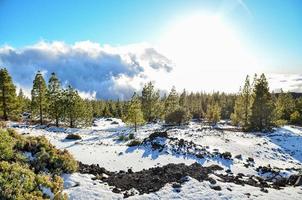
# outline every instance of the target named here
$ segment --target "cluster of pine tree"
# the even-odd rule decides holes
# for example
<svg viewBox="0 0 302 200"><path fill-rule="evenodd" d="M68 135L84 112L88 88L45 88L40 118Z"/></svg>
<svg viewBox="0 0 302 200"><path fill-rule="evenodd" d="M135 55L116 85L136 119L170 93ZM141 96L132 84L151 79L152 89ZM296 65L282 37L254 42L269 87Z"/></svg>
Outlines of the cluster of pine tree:
<svg viewBox="0 0 302 200"><path fill-rule="evenodd" d="M295 124L301 124L302 122L301 114L302 110L302 98L297 99L295 100L290 93L284 93L282 92L278 95L270 93L267 80L263 73L258 79L256 74L253 81L251 84L249 76L246 77L245 83L238 96L235 103L234 112L231 117L233 124L241 126L244 130L259 131L270 131L274 126L283 125L288 123Z"/></svg>
<svg viewBox="0 0 302 200"><path fill-rule="evenodd" d="M37 121L42 124L46 121L55 123L58 127L61 124L67 124L71 127L87 125L92 123L93 118L104 117L114 117L122 119L135 127L146 122L164 121L168 124L175 125L186 124L192 119L205 119L210 123L215 124L221 119L231 119L234 124L240 126L245 130L266 131L271 130L272 127L289 123L294 124L302 124L302 98L293 98L290 93L284 93L274 94L269 91L268 83L263 73L259 78L255 75L254 81L250 82L250 78L247 76L245 83L239 94L229 94L216 92L212 93L196 92L198 93L189 93L185 90L179 94L174 86L168 94L160 95L160 91L150 82L145 85L140 95L136 93L132 96L131 100L122 101L118 100L85 100L81 98L76 90L70 86L63 88L56 74L52 72L47 85L40 71L37 73L33 82L33 87L31 93L31 100L24 96L22 89L16 96L16 88L7 70L4 68L0 70L0 109L1 115L4 120L16 120L20 117L20 113L26 112L31 113L31 121Z"/></svg>
<svg viewBox="0 0 302 200"><path fill-rule="evenodd" d="M16 88L7 70L4 68L0 70L0 96L2 118L5 120L11 119L12 120L18 120L21 116L21 114L26 112L31 113L30 117L33 122L38 120L41 125L46 121L54 121L57 127L61 122L65 124L68 123L70 127L81 126L91 124L92 120L92 106L90 102L81 98L76 90L69 86L65 89L61 87L61 83L55 73L52 73L47 85L42 74L40 71L38 71L33 82L33 86L31 92L31 99L26 98L21 89L17 97L16 94Z"/></svg>

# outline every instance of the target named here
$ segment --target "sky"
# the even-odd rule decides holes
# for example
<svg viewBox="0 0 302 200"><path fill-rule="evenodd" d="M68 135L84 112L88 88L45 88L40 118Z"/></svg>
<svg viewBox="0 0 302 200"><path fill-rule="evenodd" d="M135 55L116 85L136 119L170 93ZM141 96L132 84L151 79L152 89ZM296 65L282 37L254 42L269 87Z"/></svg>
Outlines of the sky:
<svg viewBox="0 0 302 200"><path fill-rule="evenodd" d="M8 68L17 86L22 88L29 93L32 84L32 80L37 70L41 70L47 79L52 72L57 73L63 85L71 84L79 90L82 96L89 98L117 98L126 99L130 97L134 91L139 91L145 82L152 81L160 90L167 91L174 85L180 91L184 88L190 91L214 91L237 92L247 74L266 73L272 90L281 89L302 92L302 1L298 0L161 0L144 1L138 0L89 0L85 1L33 0L24 2L16 0L0 0L0 66Z"/></svg>

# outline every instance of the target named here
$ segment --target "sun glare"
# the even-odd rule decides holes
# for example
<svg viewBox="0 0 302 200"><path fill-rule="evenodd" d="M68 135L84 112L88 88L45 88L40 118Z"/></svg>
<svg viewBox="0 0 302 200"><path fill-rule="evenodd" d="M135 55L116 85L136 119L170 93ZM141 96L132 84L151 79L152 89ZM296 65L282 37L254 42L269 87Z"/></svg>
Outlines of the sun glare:
<svg viewBox="0 0 302 200"><path fill-rule="evenodd" d="M204 75L203 79L208 79L208 77L212 76L219 71L220 73L224 71L234 75L249 73L250 66L255 66L255 60L245 44L244 44L239 35L233 27L225 22L220 16L214 15L193 15L176 22L168 28L161 38L160 47L165 54L169 56L175 63L175 72L179 78L185 74L192 76L200 76ZM213 86L212 90L216 90L215 83L211 83ZM193 84L188 80L188 86ZM220 82L217 86L222 84Z"/></svg>

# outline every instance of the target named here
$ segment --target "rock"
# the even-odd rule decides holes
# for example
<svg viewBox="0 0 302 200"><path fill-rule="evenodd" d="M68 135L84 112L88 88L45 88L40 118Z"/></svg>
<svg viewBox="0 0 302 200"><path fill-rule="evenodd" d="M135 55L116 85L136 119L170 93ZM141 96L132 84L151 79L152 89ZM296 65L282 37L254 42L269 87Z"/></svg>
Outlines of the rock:
<svg viewBox="0 0 302 200"><path fill-rule="evenodd" d="M243 173L239 173L236 175L240 178L241 178L245 175Z"/></svg>
<svg viewBox="0 0 302 200"><path fill-rule="evenodd" d="M302 176L300 175L297 180L295 184L293 185L296 186L302 186Z"/></svg>
<svg viewBox="0 0 302 200"><path fill-rule="evenodd" d="M299 177L298 175L290 175L290 176L287 181L287 184L291 185L295 185L295 184L297 181Z"/></svg>
<svg viewBox="0 0 302 200"><path fill-rule="evenodd" d="M217 181L215 179L211 178L210 177L208 181L212 184L213 184L213 185L217 183Z"/></svg>
<svg viewBox="0 0 302 200"><path fill-rule="evenodd" d="M221 191L222 190L220 186L216 185L212 186L210 186L210 188L217 191Z"/></svg>
<svg viewBox="0 0 302 200"><path fill-rule="evenodd" d="M268 190L264 188L261 188L260 191L266 193L268 193Z"/></svg>
<svg viewBox="0 0 302 200"><path fill-rule="evenodd" d="M240 154L235 156L236 159L240 159L241 160L242 159L242 155Z"/></svg>
<svg viewBox="0 0 302 200"><path fill-rule="evenodd" d="M173 183L172 186L174 188L181 188L181 184L179 183Z"/></svg>
<svg viewBox="0 0 302 200"><path fill-rule="evenodd" d="M287 182L287 179L285 178L279 178L281 179L277 179L274 183L275 186L281 187L285 187Z"/></svg>
<svg viewBox="0 0 302 200"><path fill-rule="evenodd" d="M112 124L110 125L115 125L120 124L118 122L114 121L110 123Z"/></svg>
<svg viewBox="0 0 302 200"><path fill-rule="evenodd" d="M83 138L79 135L77 134L68 134L65 139L72 140L79 140Z"/></svg>
<svg viewBox="0 0 302 200"><path fill-rule="evenodd" d="M207 167L207 168L211 170L216 171L223 170L224 168L218 165L213 164Z"/></svg>
<svg viewBox="0 0 302 200"><path fill-rule="evenodd" d="M232 191L232 189L231 188L227 188L227 190Z"/></svg>
<svg viewBox="0 0 302 200"><path fill-rule="evenodd" d="M158 137L167 138L168 138L168 135L166 131L162 132L155 132L149 135L149 139L152 140L153 140Z"/></svg>
<svg viewBox="0 0 302 200"><path fill-rule="evenodd" d="M254 162L254 158L250 157L248 157L247 160L247 162Z"/></svg>
<svg viewBox="0 0 302 200"><path fill-rule="evenodd" d="M202 154L196 154L196 157L200 159L203 159L204 157L204 155Z"/></svg>
<svg viewBox="0 0 302 200"><path fill-rule="evenodd" d="M118 188L113 188L112 192L116 193L120 193L122 191Z"/></svg>
<svg viewBox="0 0 302 200"><path fill-rule="evenodd" d="M133 172L131 168L129 168L128 171L129 174L132 174Z"/></svg>
<svg viewBox="0 0 302 200"><path fill-rule="evenodd" d="M232 157L231 153L229 152L225 152L220 155L225 159L231 159Z"/></svg>
<svg viewBox="0 0 302 200"><path fill-rule="evenodd" d="M229 169L225 170L226 173L231 173L233 172Z"/></svg>

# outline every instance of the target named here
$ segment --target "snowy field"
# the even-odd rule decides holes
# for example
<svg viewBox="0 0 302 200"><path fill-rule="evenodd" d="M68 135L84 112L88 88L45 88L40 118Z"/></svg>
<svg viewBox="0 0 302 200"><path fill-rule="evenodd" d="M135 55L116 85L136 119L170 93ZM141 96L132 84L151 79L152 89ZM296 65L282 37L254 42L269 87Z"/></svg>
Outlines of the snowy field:
<svg viewBox="0 0 302 200"><path fill-rule="evenodd" d="M58 148L67 150L73 154L76 159L86 164L96 164L110 171L128 170L130 168L134 171L139 171L156 166L162 166L171 163L184 163L188 165L197 162L205 166L217 164L235 174L242 173L249 176L255 175L264 177L268 177L272 174L259 174L256 169L260 166L270 165L272 169L278 169L284 177L298 173L298 169L302 169L302 128L286 126L277 129L272 133L243 133L203 128L200 124L193 122L188 126L171 128L167 129L168 136L197 144L196 150L200 147L200 152L207 152L211 154L227 152L231 153L233 159L226 159L214 157L198 157L189 150L180 149L176 151L169 139L160 139L159 143L165 145L164 149L156 150L147 145L128 147L128 141L122 141L118 140L121 135L128 135L135 132L118 119L101 119L95 121L94 126L86 129L69 129L39 126L33 127L12 123L11 126L16 128L20 134L31 135L44 135ZM154 193L132 196L127 199L302 199L302 187L286 187L280 190L269 188L267 193L262 191L257 187L247 185L243 186L230 183L216 182L221 187L220 191L212 190L208 181L200 182L192 178L187 182L183 183L179 192L169 184ZM65 185L65 191L71 199L123 199L123 195L111 191L111 187L99 180L92 180L93 175L76 173L71 175L64 175ZM134 137L142 141L154 132L165 129L159 124L148 124L140 128ZM79 134L82 138L81 140L66 140L65 137L71 133ZM247 158L253 158L253 162L247 162Z"/></svg>

